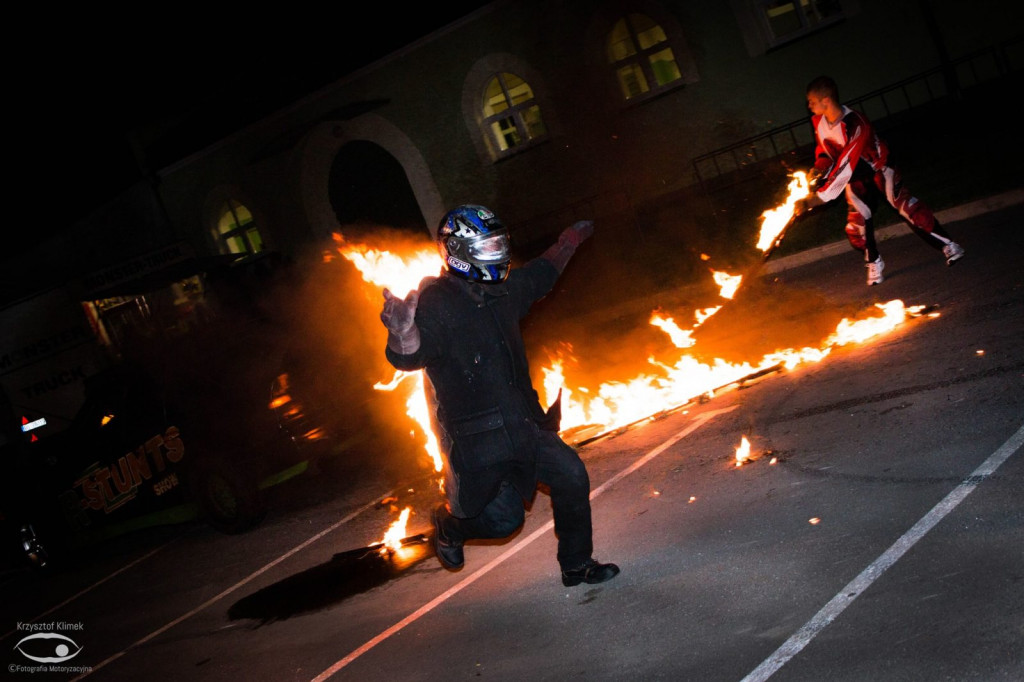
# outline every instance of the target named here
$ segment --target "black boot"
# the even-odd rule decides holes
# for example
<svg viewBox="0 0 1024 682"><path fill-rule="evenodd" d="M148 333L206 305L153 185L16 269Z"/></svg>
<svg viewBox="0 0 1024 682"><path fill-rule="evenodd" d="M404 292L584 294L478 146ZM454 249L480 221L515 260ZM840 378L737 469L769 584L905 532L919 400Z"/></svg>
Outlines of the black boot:
<svg viewBox="0 0 1024 682"><path fill-rule="evenodd" d="M454 540L445 533L443 521L449 514L445 505L441 504L431 512L431 518L434 528L434 534L432 540L435 552L440 562L446 569L454 571L462 568L464 564L463 542Z"/></svg>
<svg viewBox="0 0 1024 682"><path fill-rule="evenodd" d="M577 568L569 570L562 569L562 581L564 586L574 586L584 582L588 584L602 583L615 577L620 571L619 567L613 563L603 564L598 562L591 557Z"/></svg>

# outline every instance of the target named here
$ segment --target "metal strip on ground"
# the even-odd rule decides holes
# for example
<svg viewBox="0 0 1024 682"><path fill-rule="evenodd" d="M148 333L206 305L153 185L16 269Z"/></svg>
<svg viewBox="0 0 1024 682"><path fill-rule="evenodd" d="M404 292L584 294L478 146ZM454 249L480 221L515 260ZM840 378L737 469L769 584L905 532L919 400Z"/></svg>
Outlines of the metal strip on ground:
<svg viewBox="0 0 1024 682"><path fill-rule="evenodd" d="M988 477L1014 453L1024 445L1024 424L1020 429L1014 434L980 466L902 536L884 553L841 590L818 613L748 675L741 682L762 682L766 680L803 649L822 630L834 620L864 591L940 521L952 511L984 480Z"/></svg>

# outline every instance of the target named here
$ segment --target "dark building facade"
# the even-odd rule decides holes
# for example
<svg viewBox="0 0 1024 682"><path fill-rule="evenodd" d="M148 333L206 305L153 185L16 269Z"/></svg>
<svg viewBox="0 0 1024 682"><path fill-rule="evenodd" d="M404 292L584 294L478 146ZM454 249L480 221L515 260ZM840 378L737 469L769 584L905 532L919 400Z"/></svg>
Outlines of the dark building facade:
<svg viewBox="0 0 1024 682"><path fill-rule="evenodd" d="M154 171L153 177L37 250L23 263L47 263L21 278L26 283L60 273L72 280L177 245L198 257L232 253L252 258L268 250L291 256L324 243L334 232L357 226L387 225L427 236L447 207L466 202L484 203L501 215L524 250L542 242L567 222L585 215L627 232L647 206L677 204L680 215L690 212L699 177L694 160L733 143L806 118L803 88L812 77L827 72L840 83L844 96L861 95L952 62L966 54L1019 38L1005 59L1020 61L1020 4L1006 0L987 0L969 5L951 0L895 0L884 4L859 0L692 0L584 1L498 0L195 154ZM956 88L956 73L944 82L941 88ZM136 135L145 156L147 131Z"/></svg>

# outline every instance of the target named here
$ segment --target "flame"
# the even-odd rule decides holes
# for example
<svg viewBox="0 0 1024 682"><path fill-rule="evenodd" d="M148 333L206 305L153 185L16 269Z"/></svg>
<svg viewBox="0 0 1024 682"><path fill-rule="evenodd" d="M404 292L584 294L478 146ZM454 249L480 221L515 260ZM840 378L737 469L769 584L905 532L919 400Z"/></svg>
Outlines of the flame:
<svg viewBox="0 0 1024 682"><path fill-rule="evenodd" d="M709 363L700 362L687 353L670 365L649 357L648 362L656 371L623 381L605 382L595 389L571 391L566 382L566 361L575 359L570 354L558 356L544 372L544 397L549 405L562 390L562 435L568 440L573 440L572 431L586 428L586 433L605 433L685 404L700 396L713 395L720 389L756 373L779 368L791 369L803 363L818 362L827 357L835 347L862 342L893 329L910 317L920 315L925 306L906 307L899 299L876 305L882 315L858 320L843 319L821 346L777 350L754 362L730 363L718 358ZM661 315L651 317L651 323L667 330L671 327Z"/></svg>
<svg viewBox="0 0 1024 682"><path fill-rule="evenodd" d="M406 535L406 527L411 511L411 507L405 507L401 512L398 518L390 525L383 538L379 543L381 545L380 552L383 556L390 553L400 553L403 549L402 540Z"/></svg>
<svg viewBox="0 0 1024 682"><path fill-rule="evenodd" d="M733 275L720 271L713 271L713 275L714 281L720 286L720 294L723 298L732 299L743 278L741 275Z"/></svg>
<svg viewBox="0 0 1024 682"><path fill-rule="evenodd" d="M777 207L765 211L762 215L763 219L757 244L757 248L764 252L773 246L777 241L793 216L795 203L809 195L809 185L806 175L803 171L796 171L788 187L788 195L784 203Z"/></svg>
<svg viewBox="0 0 1024 682"><path fill-rule="evenodd" d="M438 442L431 425L428 403L424 388L422 371L410 372L396 371L390 382L373 384L375 390L394 391L405 379L410 379L414 384L406 403L406 414L414 420L420 427L425 438L424 447L431 459L436 472L442 471L443 463Z"/></svg>
<svg viewBox="0 0 1024 682"><path fill-rule="evenodd" d="M438 275L441 267L439 257L433 247L425 247L421 251L402 257L390 251L373 248L364 244L349 244L340 233L335 233L333 237L338 251L357 268L367 282L387 288L395 295L404 298L408 293L417 288L423 277Z"/></svg>
<svg viewBox="0 0 1024 682"><path fill-rule="evenodd" d="M835 347L862 342L893 329L911 316L919 315L924 306L906 307L901 300L876 305L881 314L857 320L843 319L832 334L818 347L791 348L774 351L758 359L734 364L719 358L703 363L687 353L671 362L649 356L650 370L622 380L605 382L597 386L574 385L568 375L576 360L568 343L542 369L542 400L551 405L561 395L561 435L569 443L616 430L680 407L701 396L713 396L718 391L753 375L784 368L791 369L802 363L823 361ZM335 238L339 252L358 269L366 282L403 296L417 286L422 278L440 273L439 259L433 245L407 251L403 256L395 252L347 242L339 234ZM424 448L431 457L435 471L441 472L444 466L437 440L431 425L422 372L397 372L389 382L374 385L377 390L395 390L400 384L408 387L407 413L419 426L425 437ZM720 309L721 305L695 311L696 324L689 330L682 329L671 317L655 312L648 321L667 333L677 349L693 347L692 331ZM794 201L808 193L805 174L797 173L789 186L790 196L782 206L766 212L761 236L764 242L765 227L774 220L781 220L779 232L792 215ZM743 278L711 270L723 298L731 298Z"/></svg>
<svg viewBox="0 0 1024 682"><path fill-rule="evenodd" d="M693 330L682 330L671 317L663 317L657 313L653 313L650 319L650 324L659 327L668 334L673 344L678 348L688 348L693 346L697 342L691 338Z"/></svg>
<svg viewBox="0 0 1024 682"><path fill-rule="evenodd" d="M347 260L353 264L366 282L389 290L395 295L403 298L418 287L423 278L439 275L441 266L437 253L432 245L426 245L411 253L404 255L391 251L348 242L341 234L335 233L333 237L337 251ZM439 473L443 467L439 444L431 426L428 404L424 388L423 371L409 372L397 371L389 382L374 384L375 390L392 391L409 379L412 385L406 404L406 412L419 426L425 440L424 448L431 459L434 470Z"/></svg>
<svg viewBox="0 0 1024 682"><path fill-rule="evenodd" d="M737 468L740 466L750 458L751 446L746 436L743 436L741 440L741 444L737 447L735 452L736 464Z"/></svg>
<svg viewBox="0 0 1024 682"><path fill-rule="evenodd" d="M720 304L719 306L711 307L700 310L694 312L698 324L701 324L713 315L719 311L722 307Z"/></svg>

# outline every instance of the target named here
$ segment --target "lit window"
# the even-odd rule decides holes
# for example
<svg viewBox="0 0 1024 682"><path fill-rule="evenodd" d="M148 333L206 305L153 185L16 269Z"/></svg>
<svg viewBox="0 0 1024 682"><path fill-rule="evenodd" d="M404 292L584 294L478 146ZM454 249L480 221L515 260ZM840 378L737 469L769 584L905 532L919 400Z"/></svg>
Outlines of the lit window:
<svg viewBox="0 0 1024 682"><path fill-rule="evenodd" d="M229 200L222 208L216 231L216 236L223 252L234 254L253 254L261 252L264 248L263 240L254 223L251 213L245 206Z"/></svg>
<svg viewBox="0 0 1024 682"><path fill-rule="evenodd" d="M484 125L490 132L490 136L497 148L499 155L503 155L527 143L532 143L546 136L547 131L532 90L526 81L512 73L504 72L495 75L485 88L483 106Z"/></svg>
<svg viewBox="0 0 1024 682"><path fill-rule="evenodd" d="M609 35L607 45L607 57L614 70L623 97L628 100L650 93L666 89L683 78L671 46L664 30L647 15L633 13L619 20Z"/></svg>
<svg viewBox="0 0 1024 682"><path fill-rule="evenodd" d="M760 20L767 34L769 46L776 46L811 33L843 18L844 13L838 0L757 0Z"/></svg>

